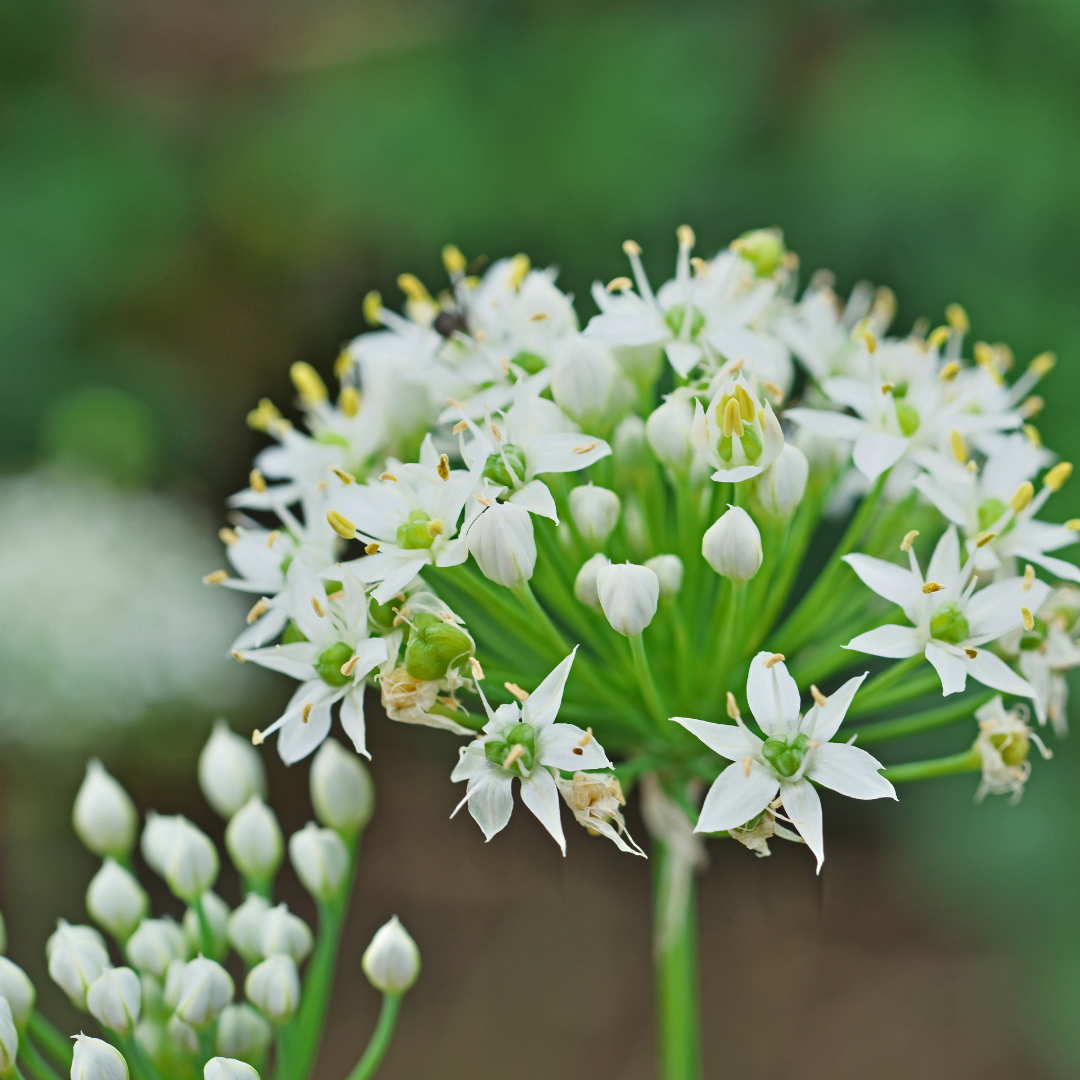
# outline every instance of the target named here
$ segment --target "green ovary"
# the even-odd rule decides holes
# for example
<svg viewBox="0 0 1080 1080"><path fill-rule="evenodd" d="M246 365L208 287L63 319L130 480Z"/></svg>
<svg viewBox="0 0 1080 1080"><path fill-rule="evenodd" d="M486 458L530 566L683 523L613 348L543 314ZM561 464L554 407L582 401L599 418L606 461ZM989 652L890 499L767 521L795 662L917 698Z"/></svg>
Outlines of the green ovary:
<svg viewBox="0 0 1080 1080"><path fill-rule="evenodd" d="M315 667L318 674L327 684L336 687L345 686L351 682L351 676L344 675L340 669L353 657L353 651L350 645L343 642L337 642L329 647L320 654L316 660Z"/></svg>
<svg viewBox="0 0 1080 1080"><path fill-rule="evenodd" d="M494 483L511 488L515 486L514 480L509 471L507 465L512 469L517 479L517 483L523 483L525 475L525 454L523 449L516 445L507 443L502 449L503 453L493 453L488 456L483 475Z"/></svg>
<svg viewBox="0 0 1080 1080"><path fill-rule="evenodd" d="M762 748L762 754L779 774L786 777L793 776L800 768L810 747L810 740L806 734L799 732L790 744L785 739L773 737L766 740Z"/></svg>
<svg viewBox="0 0 1080 1080"><path fill-rule="evenodd" d="M398 547L406 550L421 549L431 549L435 537L429 533L427 526L431 519L424 511L413 511L409 517L409 521L399 526L397 530L396 541Z"/></svg>
<svg viewBox="0 0 1080 1080"><path fill-rule="evenodd" d="M414 678L425 681L436 681L445 677L450 666L460 668L467 664L474 648L471 638L459 627L430 612L422 612L412 618L412 628L405 654L405 664L408 674Z"/></svg>
<svg viewBox="0 0 1080 1080"><path fill-rule="evenodd" d="M958 644L967 639L969 635L969 623L957 603L947 603L931 618L930 631L932 637L938 640L952 644Z"/></svg>
<svg viewBox="0 0 1080 1080"><path fill-rule="evenodd" d="M501 735L500 740L485 743L485 753L488 761L505 768L514 774L520 776L529 775L535 762L535 731L531 724L519 722L506 729ZM515 746L521 746L522 750L508 766L503 765Z"/></svg>
<svg viewBox="0 0 1080 1080"><path fill-rule="evenodd" d="M675 336L681 335L685 314L685 306L680 304L669 309L665 316L666 321ZM692 308L691 338L696 337L705 325L705 316L696 306Z"/></svg>
<svg viewBox="0 0 1080 1080"><path fill-rule="evenodd" d="M987 530L1006 512L1007 506L1002 500L995 498L990 498L983 501L978 508L978 520L980 530Z"/></svg>
<svg viewBox="0 0 1080 1080"><path fill-rule="evenodd" d="M546 366L545 360L539 355L524 350L519 352L511 359L510 363L523 369L527 373L531 375L536 374Z"/></svg>
<svg viewBox="0 0 1080 1080"><path fill-rule="evenodd" d="M915 407L905 401L895 401L896 412L899 425L904 435L910 437L917 431L920 425L920 419L919 414Z"/></svg>

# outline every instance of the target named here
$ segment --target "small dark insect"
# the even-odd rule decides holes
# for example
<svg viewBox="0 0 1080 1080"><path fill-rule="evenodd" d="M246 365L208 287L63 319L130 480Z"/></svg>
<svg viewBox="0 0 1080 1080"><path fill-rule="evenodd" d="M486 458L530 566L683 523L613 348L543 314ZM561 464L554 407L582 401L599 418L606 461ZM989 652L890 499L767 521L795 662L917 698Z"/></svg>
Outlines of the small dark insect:
<svg viewBox="0 0 1080 1080"><path fill-rule="evenodd" d="M434 329L445 338L449 338L457 331L466 332L467 326L464 318L459 312L443 311L436 318L434 322Z"/></svg>

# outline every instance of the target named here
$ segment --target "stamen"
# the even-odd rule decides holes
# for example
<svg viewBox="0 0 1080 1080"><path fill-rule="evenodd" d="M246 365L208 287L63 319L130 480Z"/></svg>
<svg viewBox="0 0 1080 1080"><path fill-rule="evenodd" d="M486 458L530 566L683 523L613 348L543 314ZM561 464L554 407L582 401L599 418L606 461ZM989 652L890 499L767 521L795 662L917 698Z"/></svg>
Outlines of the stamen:
<svg viewBox="0 0 1080 1080"><path fill-rule="evenodd" d="M261 732L257 729L253 730L251 738L252 744L257 746L263 744L264 738Z"/></svg>
<svg viewBox="0 0 1080 1080"><path fill-rule="evenodd" d="M502 766L505 770L509 770L525 753L525 746L519 743L513 746L502 762Z"/></svg>
<svg viewBox="0 0 1080 1080"><path fill-rule="evenodd" d="M332 470L337 477L347 486L355 482L356 477L352 474L344 470L337 467L332 467Z"/></svg>
<svg viewBox="0 0 1080 1080"><path fill-rule="evenodd" d="M577 745L581 747L587 746L593 739L593 732L591 726L585 729L585 731L581 738L577 741Z"/></svg>
<svg viewBox="0 0 1080 1080"><path fill-rule="evenodd" d="M282 417L279 411L268 398L263 398L256 409L249 411L246 420L248 426L255 430L268 432L273 423L282 421Z"/></svg>
<svg viewBox="0 0 1080 1080"><path fill-rule="evenodd" d="M954 428L951 432L949 437L951 450L958 463L965 465L969 457L966 444L960 433Z"/></svg>
<svg viewBox="0 0 1080 1080"><path fill-rule="evenodd" d="M1057 360L1056 354L1052 352L1044 352L1033 359L1028 366L1028 371L1040 378L1048 374L1056 364Z"/></svg>
<svg viewBox="0 0 1080 1080"><path fill-rule="evenodd" d="M393 474L389 472L384 472L379 475L378 479L382 481L386 481L397 482L397 477Z"/></svg>
<svg viewBox="0 0 1080 1080"><path fill-rule="evenodd" d="M572 451L574 454L583 455L591 452L596 446L598 444L594 441L586 445L574 447Z"/></svg>
<svg viewBox="0 0 1080 1080"><path fill-rule="evenodd" d="M606 289L609 293L630 291L633 287L633 283L631 279L625 276L621 276L613 279L607 284Z"/></svg>
<svg viewBox="0 0 1080 1080"><path fill-rule="evenodd" d="M991 531L987 530L978 534L976 538L976 546L980 548L984 547L996 538L998 534Z"/></svg>
<svg viewBox="0 0 1080 1080"><path fill-rule="evenodd" d="M1018 411L1026 419L1030 419L1036 417L1045 408L1045 401L1040 395L1031 395L1021 403Z"/></svg>
<svg viewBox="0 0 1080 1080"><path fill-rule="evenodd" d="M320 480L315 484L317 491L327 491L329 487L326 481Z"/></svg>
<svg viewBox="0 0 1080 1080"><path fill-rule="evenodd" d="M742 717L734 694L729 690L726 695L726 710L728 717L734 721L737 721Z"/></svg>
<svg viewBox="0 0 1080 1080"><path fill-rule="evenodd" d="M884 394L888 394L892 392L896 385L890 382L884 382L881 387L881 392Z"/></svg>
<svg viewBox="0 0 1080 1080"><path fill-rule="evenodd" d="M280 535L280 529L275 529L270 532L267 537L267 547L272 549L276 541Z"/></svg>
<svg viewBox="0 0 1080 1080"><path fill-rule="evenodd" d="M778 663L783 662L785 658L784 654L778 653L774 653L763 662L763 666L768 669L770 669Z"/></svg>
<svg viewBox="0 0 1080 1080"><path fill-rule="evenodd" d="M691 248L695 246L696 240L695 234L692 228L688 225L683 224L678 227L676 233L680 246Z"/></svg>
<svg viewBox="0 0 1080 1080"><path fill-rule="evenodd" d="M922 593L929 595L943 590L947 587L944 584L936 582L927 582L922 587Z"/></svg>
<svg viewBox="0 0 1080 1080"><path fill-rule="evenodd" d="M366 554L371 555L378 553L381 545L377 542L373 542L366 545L364 549Z"/></svg>
<svg viewBox="0 0 1080 1080"><path fill-rule="evenodd" d="M763 389L773 402L774 404L779 405L783 403L784 397L784 392L780 386L774 382L770 381L764 381L761 385Z"/></svg>
<svg viewBox="0 0 1080 1080"><path fill-rule="evenodd" d="M950 327L955 331L962 334L966 334L970 329L970 320L964 308L958 303L955 302L948 305L945 310L945 315Z"/></svg>
<svg viewBox="0 0 1080 1080"><path fill-rule="evenodd" d="M529 692L525 690L517 684L512 682L504 682L504 687L516 698L522 702L526 701L529 696Z"/></svg>
<svg viewBox="0 0 1080 1080"><path fill-rule="evenodd" d="M902 552L910 552L913 546L914 541L920 534L919 530L910 530L904 537L901 543L900 548Z"/></svg>
<svg viewBox="0 0 1080 1080"><path fill-rule="evenodd" d="M546 320L548 317L548 313L541 311L534 314L530 316L530 321L535 322L540 322Z"/></svg>
<svg viewBox="0 0 1080 1080"><path fill-rule="evenodd" d="M437 469L438 474L443 481L448 481L450 473L448 455L444 453L440 457Z"/></svg>
<svg viewBox="0 0 1080 1080"><path fill-rule="evenodd" d="M311 712L313 708L313 702L307 702L304 706L301 715L302 722L307 725Z"/></svg>
<svg viewBox="0 0 1080 1080"><path fill-rule="evenodd" d="M500 430L493 422L489 422L489 426L496 443L500 444L504 441L503 436Z"/></svg>
<svg viewBox="0 0 1080 1080"><path fill-rule="evenodd" d="M252 624L259 618L269 610L269 605L265 598L260 598L251 608L246 617L246 621L248 625Z"/></svg>
<svg viewBox="0 0 1080 1080"><path fill-rule="evenodd" d="M1043 479L1044 486L1048 487L1054 492L1059 491L1064 484L1069 478L1073 470L1073 465L1069 462L1060 462L1047 472Z"/></svg>
<svg viewBox="0 0 1080 1080"><path fill-rule="evenodd" d="M737 399L733 397L728 400L723 413L723 433L725 438L730 438L733 434L741 438L744 434L741 412Z"/></svg>
<svg viewBox="0 0 1080 1080"><path fill-rule="evenodd" d="M313 610L318 617L323 618L326 614L326 610L317 597L313 596L311 598L311 605Z"/></svg>
<svg viewBox="0 0 1080 1080"><path fill-rule="evenodd" d="M976 649L969 647L964 647L964 651L969 659L976 659L978 654Z"/></svg>
<svg viewBox="0 0 1080 1080"><path fill-rule="evenodd" d="M205 575L202 579L203 584L210 586L218 585L229 578L228 570L219 569Z"/></svg>
<svg viewBox="0 0 1080 1080"><path fill-rule="evenodd" d="M743 757L741 762L743 774L745 778L749 778L753 761L753 757L748 754Z"/></svg>
<svg viewBox="0 0 1080 1080"><path fill-rule="evenodd" d="M305 407L310 407L326 401L328 397L327 389L321 378L311 365L301 361L292 364L290 368L290 377Z"/></svg>
<svg viewBox="0 0 1080 1080"><path fill-rule="evenodd" d="M509 284L515 291L519 291L531 268L531 264L528 256L522 253L519 253L511 258L510 265Z"/></svg>
<svg viewBox="0 0 1080 1080"><path fill-rule="evenodd" d="M965 468L969 473L976 474L980 471L977 463L973 460L969 460L966 464Z"/></svg>
<svg viewBox="0 0 1080 1080"><path fill-rule="evenodd" d="M240 538L238 533L231 528L224 527L219 530L219 539L227 545L231 545L237 543Z"/></svg>
<svg viewBox="0 0 1080 1080"><path fill-rule="evenodd" d="M950 382L956 379L961 370L961 366L955 359L945 364L941 370L938 377L940 382Z"/></svg>
<svg viewBox="0 0 1080 1080"><path fill-rule="evenodd" d="M327 514L327 521L331 528L340 536L348 540L356 537L356 528L355 523L343 515L336 511L329 511Z"/></svg>
<svg viewBox="0 0 1080 1080"><path fill-rule="evenodd" d="M736 386L735 393L735 397L739 404L741 415L744 423L752 423L756 416L756 405L744 386L740 383Z"/></svg>
<svg viewBox="0 0 1080 1080"><path fill-rule="evenodd" d="M642 250L639 244L632 240L627 240L622 244L622 249L627 256L639 256L642 254Z"/></svg>
<svg viewBox="0 0 1080 1080"><path fill-rule="evenodd" d="M344 600L345 594L344 588L328 595L327 600L332 603Z"/></svg>
<svg viewBox="0 0 1080 1080"><path fill-rule="evenodd" d="M1034 487L1030 481L1024 481L1018 488L1010 500L1009 505L1015 514L1021 512L1030 502L1034 494Z"/></svg>
<svg viewBox="0 0 1080 1080"><path fill-rule="evenodd" d="M493 505L493 500L482 492L474 493L474 498L484 506L489 507Z"/></svg>
<svg viewBox="0 0 1080 1080"><path fill-rule="evenodd" d="M1037 428L1033 425L1029 423L1023 425L1021 430L1024 435L1032 445L1037 449L1042 448L1042 438Z"/></svg>
<svg viewBox="0 0 1080 1080"><path fill-rule="evenodd" d="M352 418L358 415L362 401L359 391L354 386L344 386L340 393L338 403L341 410L347 417Z"/></svg>
<svg viewBox="0 0 1080 1080"><path fill-rule="evenodd" d="M1035 569L1031 564L1027 564L1025 570L1023 578L1022 591L1029 592L1036 579Z"/></svg>
<svg viewBox="0 0 1080 1080"><path fill-rule="evenodd" d="M1080 531L1080 519L1071 519L1065 522L1065 527L1071 531Z"/></svg>
<svg viewBox="0 0 1080 1080"><path fill-rule="evenodd" d="M702 277L707 274L710 268L710 264L705 260L698 257L694 257L690 259L690 263L697 277Z"/></svg>
<svg viewBox="0 0 1080 1080"><path fill-rule="evenodd" d="M456 408L466 411L466 406L460 401L456 399L450 398L445 399L449 405Z"/></svg>
<svg viewBox="0 0 1080 1080"><path fill-rule="evenodd" d="M1034 617L1028 606L1021 606L1021 612L1024 629L1029 632L1034 629Z"/></svg>
<svg viewBox="0 0 1080 1080"><path fill-rule="evenodd" d="M927 336L927 342L928 347L935 350L940 348L948 339L950 335L949 327L945 326L939 326Z"/></svg>
<svg viewBox="0 0 1080 1080"><path fill-rule="evenodd" d="M457 246L452 244L447 244L442 250L442 260L447 273L452 277L454 277L464 272L466 265L465 257Z"/></svg>
<svg viewBox="0 0 1080 1080"><path fill-rule="evenodd" d="M249 485L256 493L264 493L267 489L267 484L265 478L259 469L252 469L249 475Z"/></svg>
<svg viewBox="0 0 1080 1080"><path fill-rule="evenodd" d="M816 704L820 707L824 707L827 702L827 697L819 689L816 685L812 684L810 688L811 695Z"/></svg>
<svg viewBox="0 0 1080 1080"><path fill-rule="evenodd" d="M359 655L355 655L342 666L341 669L341 674L347 677L351 677L360 659Z"/></svg>
<svg viewBox="0 0 1080 1080"><path fill-rule="evenodd" d="M499 361L500 367L504 376L509 376L510 372L510 365L509 358L505 356L502 356Z"/></svg>
<svg viewBox="0 0 1080 1080"><path fill-rule="evenodd" d="M431 299L427 289L416 276L410 273L401 273L397 279L397 286L405 293L409 300L416 301L423 301Z"/></svg>
<svg viewBox="0 0 1080 1080"><path fill-rule="evenodd" d="M466 420L461 420L456 424L452 430L455 435L461 434L461 433L469 429L469 422Z"/></svg>
<svg viewBox="0 0 1080 1080"><path fill-rule="evenodd" d="M242 664L246 664L246 659L240 651L236 650L232 650L231 653L232 657L238 662Z"/></svg>
<svg viewBox="0 0 1080 1080"><path fill-rule="evenodd" d="M478 680L483 680L485 676L481 665L474 655L470 659L470 664L473 676Z"/></svg>
<svg viewBox="0 0 1080 1080"><path fill-rule="evenodd" d="M427 530L429 537L434 538L445 533L445 527L443 521L439 519L432 519L427 524Z"/></svg>

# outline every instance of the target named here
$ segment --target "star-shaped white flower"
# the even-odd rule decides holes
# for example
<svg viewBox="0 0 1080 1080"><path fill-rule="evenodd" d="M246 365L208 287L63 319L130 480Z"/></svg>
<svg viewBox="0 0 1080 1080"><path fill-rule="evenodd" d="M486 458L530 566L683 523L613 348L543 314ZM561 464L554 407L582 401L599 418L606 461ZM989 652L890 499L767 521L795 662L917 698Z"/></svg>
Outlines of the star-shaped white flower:
<svg viewBox="0 0 1080 1080"><path fill-rule="evenodd" d="M740 482L760 474L782 451L784 444L783 432L769 402L762 403L755 390L740 372L722 379L706 409L702 407L700 400L695 402L695 413L691 428L691 441L696 451L716 470L711 477L716 482Z"/></svg>
<svg viewBox="0 0 1080 1080"><path fill-rule="evenodd" d="M722 757L732 761L712 785L703 803L695 832L711 833L743 828L764 812L778 795L788 818L816 856L818 872L824 860L821 804L814 783L855 799L897 798L892 784L879 773L884 766L869 754L848 743L831 742L866 674L849 680L822 704L816 703L801 717L799 689L780 657L762 651L751 662L747 685L748 707L767 738L762 741L739 719L735 725L710 723L691 718L673 717Z"/></svg>

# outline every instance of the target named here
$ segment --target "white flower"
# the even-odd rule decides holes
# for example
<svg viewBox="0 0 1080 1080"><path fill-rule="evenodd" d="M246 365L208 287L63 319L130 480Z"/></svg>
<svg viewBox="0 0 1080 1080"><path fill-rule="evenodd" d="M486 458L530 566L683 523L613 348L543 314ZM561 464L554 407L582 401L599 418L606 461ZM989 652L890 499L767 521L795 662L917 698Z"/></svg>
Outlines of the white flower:
<svg viewBox="0 0 1080 1080"><path fill-rule="evenodd" d="M85 777L74 802L73 823L75 830L86 847L101 857L108 855L125 857L132 851L138 826L138 815L134 805L124 789L104 768L101 762L95 758L88 763Z"/></svg>
<svg viewBox="0 0 1080 1080"><path fill-rule="evenodd" d="M108 857L90 883L86 895L86 908L93 920L119 940L124 941L131 935L149 910L149 898L133 874L115 861L112 857Z"/></svg>
<svg viewBox="0 0 1080 1080"><path fill-rule="evenodd" d="M961 571L958 537L955 526L950 526L937 544L924 579L913 551L908 544L910 569L859 553L843 557L872 591L899 605L913 626L887 624L853 638L844 648L891 658L907 658L923 653L940 675L944 695L963 691L968 675L987 686L1013 695L1032 697L1035 689L984 646L1022 625L1024 608L1037 610L1050 592L1048 584L1020 577L998 581L973 594L976 583L973 560Z"/></svg>
<svg viewBox="0 0 1080 1080"><path fill-rule="evenodd" d="M210 1059L204 1067L203 1072L204 1080L259 1080L259 1073L250 1065L244 1061L236 1059L218 1056Z"/></svg>
<svg viewBox="0 0 1080 1080"><path fill-rule="evenodd" d="M649 443L658 460L678 475L683 475L689 468L694 457L694 446L691 436L696 400L690 387L681 387L666 396L662 404L651 413L646 422L646 432Z"/></svg>
<svg viewBox="0 0 1080 1080"><path fill-rule="evenodd" d="M601 608L610 625L619 633L628 637L637 635L650 625L656 613L659 594L659 580L657 574L649 567L628 563L612 564L600 569L597 575L597 592Z"/></svg>
<svg viewBox="0 0 1080 1080"><path fill-rule="evenodd" d="M262 921L262 933L261 952L264 957L279 954L289 955L298 964L302 963L311 950L313 942L311 931L303 920L289 911L287 905L282 903L266 912Z"/></svg>
<svg viewBox="0 0 1080 1080"><path fill-rule="evenodd" d="M130 967L107 968L87 990L87 1006L90 1012L99 1023L121 1035L130 1035L139 1018L141 1006L141 984L139 976Z"/></svg>
<svg viewBox="0 0 1080 1080"><path fill-rule="evenodd" d="M677 555L669 554L661 554L647 560L644 565L656 574L659 582L659 592L661 596L675 596L681 591L684 574L684 569L682 561Z"/></svg>
<svg viewBox="0 0 1080 1080"><path fill-rule="evenodd" d="M225 819L229 819L255 795L266 797L267 787L265 767L260 756L248 740L235 733L225 720L217 720L210 738L201 752L198 763L198 777L201 790L215 811Z"/></svg>
<svg viewBox="0 0 1080 1080"><path fill-rule="evenodd" d="M320 824L348 834L353 833L367 824L374 810L374 787L370 774L359 758L333 739L328 739L322 744L313 761L309 779L311 801Z"/></svg>
<svg viewBox="0 0 1080 1080"><path fill-rule="evenodd" d="M627 385L625 377L609 350L585 337L578 336L564 340L561 344L553 369L551 387L554 400L564 412L585 428L607 432L628 408L632 398L632 389Z"/></svg>
<svg viewBox="0 0 1080 1080"><path fill-rule="evenodd" d="M107 1042L80 1034L76 1036L70 1075L71 1080L128 1080L128 1067L125 1059L119 1051Z"/></svg>
<svg viewBox="0 0 1080 1080"><path fill-rule="evenodd" d="M601 487L596 487L591 483L573 488L569 496L571 515L576 527L589 544L599 547L604 545L617 524L621 508L620 499L614 491Z"/></svg>
<svg viewBox="0 0 1080 1080"><path fill-rule="evenodd" d="M300 983L296 964L291 956L279 953L269 957L251 969L245 980L245 996L276 1023L285 1023L292 1015L298 1006L300 997Z"/></svg>
<svg viewBox="0 0 1080 1080"><path fill-rule="evenodd" d="M421 964L420 953L414 941L395 916L377 931L362 957L361 965L365 974L374 987L384 993L399 995L411 988L419 974Z"/></svg>
<svg viewBox="0 0 1080 1080"><path fill-rule="evenodd" d="M531 517L523 507L512 503L493 503L470 524L467 536L468 549L487 578L508 588L519 588L532 578L537 554Z"/></svg>
<svg viewBox="0 0 1080 1080"><path fill-rule="evenodd" d="M18 1030L24 1029L33 1011L36 998L36 991L31 981L22 969L8 958L0 955L0 998L6 999L11 1009L13 1021Z"/></svg>
<svg viewBox="0 0 1080 1080"><path fill-rule="evenodd" d="M387 658L386 642L380 637L369 637L368 598L364 589L349 572L345 574L342 591L329 598L323 581L303 564L295 562L289 567L287 588L275 602L284 606L295 624L307 639L242 653L243 658L302 681L281 716L258 736L260 740L279 729L278 753L288 765L306 757L324 740L330 729L332 705L340 701L340 722L359 752L366 754L364 707L365 678Z"/></svg>
<svg viewBox="0 0 1080 1080"><path fill-rule="evenodd" d="M310 821L303 829L293 834L289 842L289 853L292 864L305 888L317 899L325 902L333 898L347 875L351 860L345 844L337 832L331 829L321 829Z"/></svg>
<svg viewBox="0 0 1080 1080"><path fill-rule="evenodd" d="M86 990L111 963L103 938L98 931L88 926L69 924L60 918L57 929L47 941L46 948L49 975L65 992L77 1008L86 1009Z"/></svg>
<svg viewBox="0 0 1080 1080"><path fill-rule="evenodd" d="M7 1077L13 1075L16 1065L19 1043L19 1035L14 1022L10 1005L5 999L0 998L0 1075Z"/></svg>
<svg viewBox="0 0 1080 1080"><path fill-rule="evenodd" d="M565 843L559 812L559 797L552 770L598 769L611 767L603 750L593 736L574 725L555 722L576 649L553 670L522 704L507 703L492 711L478 684L488 719L483 735L459 750L459 761L451 775L452 782L468 781L467 793L453 813L468 803L470 812L489 840L507 825L513 808L512 782L517 777L523 802L551 834L565 855Z"/></svg>
<svg viewBox="0 0 1080 1080"><path fill-rule="evenodd" d="M702 555L712 568L719 574L736 581L745 581L755 576L763 561L763 552L759 530L748 513L740 507L729 505L729 509L704 533L702 541Z"/></svg>
<svg viewBox="0 0 1080 1080"><path fill-rule="evenodd" d="M247 895L242 903L229 915L227 925L227 934L229 942L248 964L254 964L264 957L263 948L263 928L265 916L270 909L269 901L252 891Z"/></svg>
<svg viewBox="0 0 1080 1080"><path fill-rule="evenodd" d="M798 447L786 442L781 452L765 472L758 478L756 491L759 501L768 513L777 518L786 518L792 514L802 501L809 475L809 464L806 457Z"/></svg>
<svg viewBox="0 0 1080 1080"><path fill-rule="evenodd" d="M585 828L608 838L622 851L646 857L644 853L628 833L621 810L626 803L618 778L612 774L577 772L568 780L556 774L555 779L560 793L577 821Z"/></svg>
<svg viewBox="0 0 1080 1080"><path fill-rule="evenodd" d="M218 852L211 840L185 817L178 815L172 818L167 835L167 850L162 865L153 867L164 877L174 895L193 905L216 881L219 868ZM147 833L150 828L148 815Z"/></svg>
<svg viewBox="0 0 1080 1080"><path fill-rule="evenodd" d="M225 834L225 843L234 864L243 876L254 881L264 882L272 880L281 863L284 847L282 833L273 810L256 794L231 818Z"/></svg>
<svg viewBox="0 0 1080 1080"><path fill-rule="evenodd" d="M611 564L607 556L601 553L596 553L583 564L575 578L574 589L574 596L582 603L594 608L599 608L600 604L598 589L598 576L601 570Z"/></svg>
<svg viewBox="0 0 1080 1080"><path fill-rule="evenodd" d="M1060 738L1068 733L1067 711L1069 692L1066 676L1069 670L1080 665L1080 650L1074 637L1080 606L1080 590L1070 585L1060 587L1051 592L1037 612L1033 632L1015 635L1015 643L1009 638L1009 653L1017 655L1021 672L1035 689L1034 705L1039 724L1043 725L1049 720Z"/></svg>
<svg viewBox="0 0 1080 1080"><path fill-rule="evenodd" d="M712 475L713 481L737 483L758 475L777 458L784 447L783 432L768 400L762 404L751 385L740 373L722 378L707 408L703 409L700 400L696 401L691 437L695 450L716 470Z"/></svg>
<svg viewBox="0 0 1080 1080"><path fill-rule="evenodd" d="M799 691L781 658L761 651L751 662L746 694L751 713L767 737L763 742L739 720L737 726L709 723L689 718L673 717L718 754L732 761L710 788L700 813L695 832L717 832L747 827L779 797L788 818L817 857L818 872L824 859L821 805L814 783L856 799L896 798L892 784L880 775L881 762L851 744L831 742L866 674L848 681L821 705L815 704L801 717Z"/></svg>
<svg viewBox="0 0 1080 1080"><path fill-rule="evenodd" d="M1020 706L1006 712L1001 696L997 694L992 700L976 710L975 716L979 723L979 733L973 748L982 760L982 778L974 800L979 803L988 794L1010 794L1014 804L1020 800L1031 769L1028 755L1031 741L1035 742L1045 759L1052 756L1039 737L1025 722L1026 711Z"/></svg>
<svg viewBox="0 0 1080 1080"><path fill-rule="evenodd" d="M226 970L217 962L200 956L188 962L184 969L175 1014L184 1022L196 1029L211 1024L233 997L234 983Z"/></svg>
<svg viewBox="0 0 1080 1080"><path fill-rule="evenodd" d="M139 926L126 943L125 950L129 963L143 974L162 979L173 960L186 960L188 953L188 944L181 927L169 917L158 919L143 919Z"/></svg>
<svg viewBox="0 0 1080 1080"><path fill-rule="evenodd" d="M252 1059L259 1061L264 1059L272 1039L272 1029L265 1019L247 1002L227 1005L219 1017L215 1042L215 1048L219 1054L244 1060Z"/></svg>

